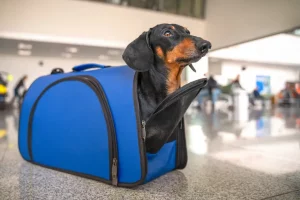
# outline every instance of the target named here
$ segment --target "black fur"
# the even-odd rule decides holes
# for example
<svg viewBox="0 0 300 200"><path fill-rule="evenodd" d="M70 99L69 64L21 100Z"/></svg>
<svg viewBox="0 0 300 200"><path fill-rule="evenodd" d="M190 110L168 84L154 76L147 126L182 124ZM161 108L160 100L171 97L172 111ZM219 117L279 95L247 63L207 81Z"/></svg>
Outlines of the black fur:
<svg viewBox="0 0 300 200"><path fill-rule="evenodd" d="M208 41L203 40L202 38L190 35L189 31L181 26L174 24L160 24L151 29L147 32L142 33L140 36L128 45L123 54L123 58L127 65L135 70L140 72L138 87L138 96L140 107L142 120L147 120L150 115L161 101L167 97L167 83L170 70L166 67L166 63L155 53L155 48L160 47L165 55L180 43L183 39L188 38L194 42L196 50L190 53L189 57L181 58L177 58L176 62L182 67L197 61L206 54L211 45ZM201 51L201 45L205 43L208 45L207 51ZM168 32L172 33L172 37L166 37L165 33Z"/></svg>

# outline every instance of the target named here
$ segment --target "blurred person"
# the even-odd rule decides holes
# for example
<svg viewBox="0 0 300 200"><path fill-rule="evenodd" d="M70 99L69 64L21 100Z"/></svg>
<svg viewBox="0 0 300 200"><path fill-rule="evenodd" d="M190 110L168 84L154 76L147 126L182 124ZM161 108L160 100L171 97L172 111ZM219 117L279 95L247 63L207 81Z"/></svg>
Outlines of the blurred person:
<svg viewBox="0 0 300 200"><path fill-rule="evenodd" d="M299 99L300 97L300 83L296 83L295 86L295 91Z"/></svg>
<svg viewBox="0 0 300 200"><path fill-rule="evenodd" d="M259 91L258 87L256 87L250 96L250 102L254 107L255 103L255 100L262 100L262 101L264 100L263 95L262 97ZM264 106L264 101L262 105Z"/></svg>
<svg viewBox="0 0 300 200"><path fill-rule="evenodd" d="M0 72L0 96L3 97L6 96L7 90L7 81L4 79L2 74ZM0 98L2 99L4 98Z"/></svg>
<svg viewBox="0 0 300 200"><path fill-rule="evenodd" d="M205 97L209 97L212 103L212 109L214 109L215 104L218 99L220 95L221 91L219 88L217 81L215 80L213 76L209 76L209 78L207 84L199 94L197 99L198 101L198 109L201 109L201 106Z"/></svg>
<svg viewBox="0 0 300 200"><path fill-rule="evenodd" d="M296 84L289 84L290 88L289 86L290 93L291 91L291 96L292 98L296 98L297 96L296 88Z"/></svg>
<svg viewBox="0 0 300 200"><path fill-rule="evenodd" d="M8 92L7 86L10 81L12 81L13 77L12 75L2 71L1 73L0 71L0 107L1 109L5 109L7 105L6 100L5 102Z"/></svg>
<svg viewBox="0 0 300 200"><path fill-rule="evenodd" d="M7 81L4 80L6 79L4 79L2 74L0 72L0 85L7 86Z"/></svg>
<svg viewBox="0 0 300 200"><path fill-rule="evenodd" d="M5 105L5 101L7 94L7 82L1 73L0 74L0 109L4 109L6 104Z"/></svg>
<svg viewBox="0 0 300 200"><path fill-rule="evenodd" d="M242 86L240 82L241 82L240 74L238 74L234 80L229 84L230 93L232 96L232 100L234 100L233 95L234 95L234 91L237 90L237 94L240 94L246 92L248 96L248 100L251 105L253 106L255 105L254 101L254 97L253 93L251 94L247 92L246 91ZM256 96L258 91L257 89ZM239 90L241 91L238 91ZM260 94L259 95L260 97ZM234 105L234 102L233 103Z"/></svg>
<svg viewBox="0 0 300 200"><path fill-rule="evenodd" d="M281 90L279 94L280 98L288 99L291 98L290 84L288 83L286 83L285 86L285 88Z"/></svg>
<svg viewBox="0 0 300 200"><path fill-rule="evenodd" d="M236 78L232 81L232 86L236 88L238 88L243 90L245 89L241 86L240 81L240 75L238 74Z"/></svg>
<svg viewBox="0 0 300 200"><path fill-rule="evenodd" d="M208 89L210 97L212 97L212 90L218 87L216 86L218 85L216 80L215 80L213 76L210 76L208 80L207 86L208 84Z"/></svg>
<svg viewBox="0 0 300 200"><path fill-rule="evenodd" d="M253 94L254 98L258 99L262 99L263 98L260 94L258 88L256 87L253 92Z"/></svg>
<svg viewBox="0 0 300 200"><path fill-rule="evenodd" d="M297 98L297 94L296 90L290 83L286 83L285 86L285 88L280 91L278 95L279 103L279 105L289 105L293 104L294 100Z"/></svg>
<svg viewBox="0 0 300 200"><path fill-rule="evenodd" d="M300 108L300 83L296 83L295 86L296 101L297 108Z"/></svg>
<svg viewBox="0 0 300 200"><path fill-rule="evenodd" d="M12 102L12 104L14 100L18 99L18 104L20 107L21 103L21 102L25 94L26 89L25 84L26 79L27 81L28 76L26 75L24 75L18 82L15 87L14 90L14 96ZM22 90L20 89L23 89L23 93L19 92Z"/></svg>

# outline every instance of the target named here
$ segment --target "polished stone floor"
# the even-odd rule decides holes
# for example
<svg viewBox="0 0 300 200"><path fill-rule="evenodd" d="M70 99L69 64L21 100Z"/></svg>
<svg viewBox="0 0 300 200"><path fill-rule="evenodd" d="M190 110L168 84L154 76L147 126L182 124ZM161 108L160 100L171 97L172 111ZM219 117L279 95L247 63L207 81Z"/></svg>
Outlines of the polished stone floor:
<svg viewBox="0 0 300 200"><path fill-rule="evenodd" d="M249 114L249 121L236 121L232 112L211 112L204 110L200 112L194 110L186 116L187 130L187 142L189 153L189 159L187 167L183 170L171 172L145 185L132 189L117 188L91 180L35 166L22 160L17 147L17 132L18 116L17 111L0 112L0 200L33 199L69 200L76 199L84 200L89 199L182 199L189 200L202 199L206 200L213 199L227 199L231 200L256 199L281 200L300 199L300 109L282 108L277 108L270 111L252 110Z"/></svg>

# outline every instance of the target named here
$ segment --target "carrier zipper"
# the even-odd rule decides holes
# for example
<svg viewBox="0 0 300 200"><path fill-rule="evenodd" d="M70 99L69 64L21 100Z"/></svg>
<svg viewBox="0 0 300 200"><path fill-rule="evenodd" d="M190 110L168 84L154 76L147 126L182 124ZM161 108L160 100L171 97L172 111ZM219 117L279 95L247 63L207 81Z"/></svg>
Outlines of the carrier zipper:
<svg viewBox="0 0 300 200"><path fill-rule="evenodd" d="M138 97L138 93L137 89L138 83L138 78L140 74L140 72L135 72L133 83L133 92L134 102L134 106L136 117L137 130L137 134L139 139L138 146L139 144L140 154L141 173L141 177L140 180L134 183L133 185L136 186L145 182L146 176L147 176L148 166L146 154L145 141L146 137L146 132L145 127L146 123L144 121L144 126L141 118L140 107Z"/></svg>
<svg viewBox="0 0 300 200"><path fill-rule="evenodd" d="M177 148L178 154L177 167L180 168L183 162L184 157L183 152L184 150L185 152L185 147L181 148L179 147L183 146L180 144L184 141L182 141L182 138L183 140L182 135L185 134L183 128L183 119L181 119L179 126L179 130L177 132Z"/></svg>
<svg viewBox="0 0 300 200"><path fill-rule="evenodd" d="M107 121L110 131L108 131L109 133L109 138L111 146L110 145L111 158L111 162L110 160L111 166L111 177L112 185L117 186L118 184L118 156L117 147L116 134L115 132L113 119L110 110L110 108L107 102L106 96L101 85L98 80L91 76L83 76L95 86L101 97L104 101L103 102L104 109L104 114L107 115Z"/></svg>
<svg viewBox="0 0 300 200"><path fill-rule="evenodd" d="M117 164L118 160L115 158L113 158L112 165L112 185L117 186L118 184L118 162Z"/></svg>

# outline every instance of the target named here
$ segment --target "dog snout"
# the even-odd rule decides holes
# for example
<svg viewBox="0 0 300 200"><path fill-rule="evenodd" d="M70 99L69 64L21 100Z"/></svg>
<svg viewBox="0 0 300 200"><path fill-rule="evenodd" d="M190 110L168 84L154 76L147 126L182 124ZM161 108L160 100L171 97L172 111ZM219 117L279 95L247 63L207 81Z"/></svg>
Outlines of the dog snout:
<svg viewBox="0 0 300 200"><path fill-rule="evenodd" d="M197 42L196 45L197 49L202 53L208 52L209 49L211 49L211 43L208 41L199 41L201 42Z"/></svg>

